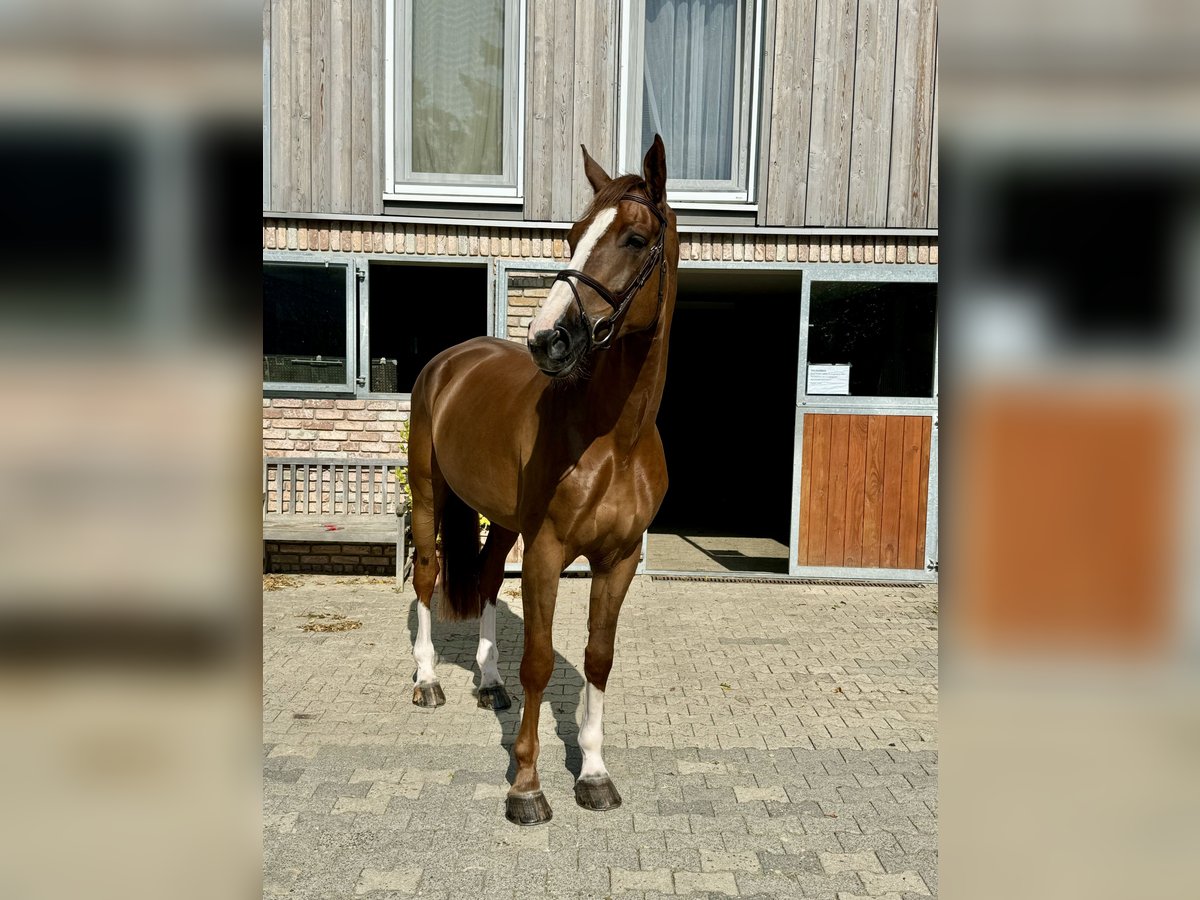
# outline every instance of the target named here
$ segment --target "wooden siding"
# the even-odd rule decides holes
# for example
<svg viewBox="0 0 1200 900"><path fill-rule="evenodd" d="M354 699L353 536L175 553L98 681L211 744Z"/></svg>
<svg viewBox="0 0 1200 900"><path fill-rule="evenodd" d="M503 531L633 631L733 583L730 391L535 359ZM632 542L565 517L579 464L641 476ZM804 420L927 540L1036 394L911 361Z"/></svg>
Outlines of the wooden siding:
<svg viewBox="0 0 1200 900"><path fill-rule="evenodd" d="M615 174L616 163L617 2L611 0L579 5L570 0L527 0L524 212L527 221L573 221L583 211L592 193L583 176L580 143L611 174Z"/></svg>
<svg viewBox="0 0 1200 900"><path fill-rule="evenodd" d="M889 182L888 223L889 227L924 227L928 220L929 180L933 135L934 58L936 41L937 15L935 0L899 0L891 164Z"/></svg>
<svg viewBox="0 0 1200 900"><path fill-rule="evenodd" d="M763 4L763 61L756 221L759 226L921 228L938 226L937 129L937 0L767 0ZM270 208L280 212L381 213L385 187L384 94L385 0L267 0L264 15L264 39L270 58ZM581 173L580 142L611 173L617 168L618 0L581 4L566 0L526 0L525 113L522 125L525 220L573 221L591 195Z"/></svg>
<svg viewBox="0 0 1200 900"><path fill-rule="evenodd" d="M384 0L266 0L263 29L269 29L271 96L265 112L270 115L271 161L270 207L273 211L381 214L384 170L383 97Z"/></svg>
<svg viewBox="0 0 1200 900"><path fill-rule="evenodd" d="M807 163L807 182L806 225L825 225L847 221L848 184L850 165L851 123L855 85L856 30L857 0L819 0L816 4L816 21L814 49L811 124Z"/></svg>
<svg viewBox="0 0 1200 900"><path fill-rule="evenodd" d="M869 415L838 415L811 413L804 415L798 555L798 565L877 568L922 569L925 564L925 535L932 422L931 416Z"/></svg>
<svg viewBox="0 0 1200 900"><path fill-rule="evenodd" d="M857 46L855 65L852 136L849 171L848 222L870 227L887 226L888 178L879 176L888 170L890 164L897 26L897 0L860 0L858 7Z"/></svg>
<svg viewBox="0 0 1200 900"><path fill-rule="evenodd" d="M936 121L937 0L776 0L774 21L765 23L774 33L772 88L764 93L763 112L770 120L769 154L760 184L759 224L771 226L924 228L937 226Z"/></svg>
<svg viewBox="0 0 1200 900"><path fill-rule="evenodd" d="M771 93L764 97L764 111L768 110L771 121L768 158L764 167L765 189L761 191L763 205L758 222L765 225L803 225L807 193L807 174L812 102L815 22L816 4L799 0L777 0L774 28L775 50Z"/></svg>

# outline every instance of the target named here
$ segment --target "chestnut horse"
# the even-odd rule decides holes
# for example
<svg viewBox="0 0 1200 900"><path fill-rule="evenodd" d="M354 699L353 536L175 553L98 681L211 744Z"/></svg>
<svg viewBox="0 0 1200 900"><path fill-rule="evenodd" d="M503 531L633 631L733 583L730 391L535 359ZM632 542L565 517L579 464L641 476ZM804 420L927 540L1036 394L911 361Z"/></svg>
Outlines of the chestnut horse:
<svg viewBox="0 0 1200 900"><path fill-rule="evenodd" d="M550 821L551 812L537 774L539 710L553 668L552 623L561 571L580 554L588 559L592 573L585 668L584 716L579 735L583 766L575 787L577 803L590 810L612 809L622 802L601 758L604 693L611 668L618 615L638 562L642 536L660 507L668 484L664 453L655 422L664 386L669 333L675 301L678 242L674 214L665 201L666 165L662 140L657 135L643 162L643 174L610 178L582 147L585 173L595 193L589 209L567 236L573 254L529 326L527 347L496 338L477 338L441 352L419 374L412 395L409 459L418 618L414 704L436 707L445 701L434 670L430 606L440 571L435 539L441 534L441 610L452 618L481 618L477 661L481 671L479 706L500 710L511 705L496 664L495 607L505 560L519 533L525 541L521 576L525 643L519 674L525 697L515 754L518 768L506 802L506 818L525 826ZM481 552L478 513L492 522Z"/></svg>

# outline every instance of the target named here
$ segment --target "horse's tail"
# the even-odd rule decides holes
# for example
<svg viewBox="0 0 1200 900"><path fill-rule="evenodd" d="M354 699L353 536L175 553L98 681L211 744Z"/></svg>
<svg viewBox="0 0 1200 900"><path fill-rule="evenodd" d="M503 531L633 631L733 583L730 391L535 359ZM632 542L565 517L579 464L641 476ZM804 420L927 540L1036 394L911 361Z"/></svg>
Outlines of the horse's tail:
<svg viewBox="0 0 1200 900"><path fill-rule="evenodd" d="M482 611L480 592L481 557L480 542L480 523L478 514L451 490L447 487L441 519L443 597L447 602L438 605L442 618L456 620L479 618Z"/></svg>

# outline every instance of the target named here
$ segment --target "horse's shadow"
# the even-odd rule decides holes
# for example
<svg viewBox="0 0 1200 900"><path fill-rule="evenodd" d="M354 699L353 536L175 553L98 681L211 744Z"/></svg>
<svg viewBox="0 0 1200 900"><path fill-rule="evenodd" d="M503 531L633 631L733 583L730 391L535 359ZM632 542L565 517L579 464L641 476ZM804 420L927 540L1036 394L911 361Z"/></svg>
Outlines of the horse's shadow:
<svg viewBox="0 0 1200 900"><path fill-rule="evenodd" d="M514 581L506 578L501 600L496 604L496 641L499 654L498 667L512 701L509 709L493 711L502 728L501 743L510 755L506 778L511 785L515 778L517 766L513 750L520 724L521 710L524 698L519 675L524 638L523 621L512 612L505 600L504 591L510 589ZM556 722L556 733L565 748L567 770L577 779L583 762L578 743L577 711L585 680L577 669L555 650L553 675L542 700L548 704ZM435 599L433 638L439 668L454 664L474 674L473 693L477 693L479 676L475 658L479 637L479 620L447 621L438 618ZM417 630L417 600L414 596L409 607L408 624L411 641L415 642ZM486 715L485 710L481 708L478 715Z"/></svg>

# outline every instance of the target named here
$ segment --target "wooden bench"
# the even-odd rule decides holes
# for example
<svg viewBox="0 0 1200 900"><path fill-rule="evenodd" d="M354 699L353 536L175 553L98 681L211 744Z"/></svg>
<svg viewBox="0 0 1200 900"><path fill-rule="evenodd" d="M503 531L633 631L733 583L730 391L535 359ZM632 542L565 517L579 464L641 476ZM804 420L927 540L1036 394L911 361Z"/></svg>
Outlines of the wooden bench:
<svg viewBox="0 0 1200 900"><path fill-rule="evenodd" d="M396 586L402 586L410 568L407 553L411 523L403 491L396 477L396 471L407 467L407 459L342 459L311 457L263 457L263 541L349 543L396 543Z"/></svg>

